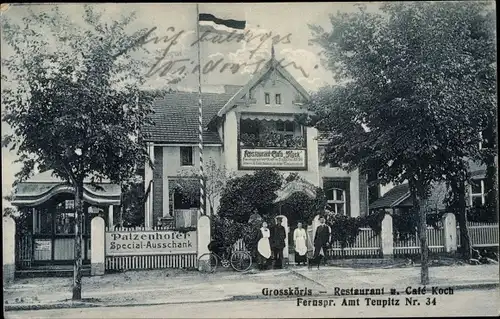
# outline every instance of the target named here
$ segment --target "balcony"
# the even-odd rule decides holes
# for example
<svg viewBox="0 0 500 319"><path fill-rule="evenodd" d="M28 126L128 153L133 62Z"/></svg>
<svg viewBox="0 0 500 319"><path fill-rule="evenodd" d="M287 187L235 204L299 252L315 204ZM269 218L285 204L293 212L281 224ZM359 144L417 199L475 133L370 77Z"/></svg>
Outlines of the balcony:
<svg viewBox="0 0 500 319"><path fill-rule="evenodd" d="M289 120L263 120L245 119L240 121L239 150L239 170L249 170L263 168L270 168L282 170L307 170L307 155L305 130L294 122Z"/></svg>
<svg viewBox="0 0 500 319"><path fill-rule="evenodd" d="M260 135L244 133L240 135L240 146L246 147L265 148L305 148L305 140L303 136L298 136L286 135L281 133L275 132L271 132L264 134Z"/></svg>
<svg viewBox="0 0 500 319"><path fill-rule="evenodd" d="M240 131L239 142L241 147L252 148L269 148L292 149L301 149L306 148L306 141L303 129L293 121L251 120L247 119L240 122Z"/></svg>

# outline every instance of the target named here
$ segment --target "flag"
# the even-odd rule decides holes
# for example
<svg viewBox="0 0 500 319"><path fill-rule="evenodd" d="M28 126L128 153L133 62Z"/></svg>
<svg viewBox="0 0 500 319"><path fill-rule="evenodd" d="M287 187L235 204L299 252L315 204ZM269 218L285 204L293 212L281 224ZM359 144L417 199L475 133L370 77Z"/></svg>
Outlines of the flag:
<svg viewBox="0 0 500 319"><path fill-rule="evenodd" d="M246 26L246 20L225 19L217 17L212 14L206 13L199 13L199 19L200 27L204 27L207 29L212 28L219 31L226 31L231 32L233 31L244 30Z"/></svg>
<svg viewBox="0 0 500 319"><path fill-rule="evenodd" d="M198 127L199 141L198 145L199 159L200 206L199 210L200 216L205 215L205 183L203 153L203 134L204 130L203 115L202 86L201 69L202 63L200 49L202 39L209 35L211 43L234 43L235 35L243 32L246 26L246 19L241 20L229 19L227 15L235 15L237 10L236 7L231 8L217 4L210 9L207 7L205 12L211 12L218 11L214 14L210 13L200 13L199 6L197 3L196 7L197 19L197 38L198 72L198 81L199 85L198 90L199 99L198 103L199 111Z"/></svg>

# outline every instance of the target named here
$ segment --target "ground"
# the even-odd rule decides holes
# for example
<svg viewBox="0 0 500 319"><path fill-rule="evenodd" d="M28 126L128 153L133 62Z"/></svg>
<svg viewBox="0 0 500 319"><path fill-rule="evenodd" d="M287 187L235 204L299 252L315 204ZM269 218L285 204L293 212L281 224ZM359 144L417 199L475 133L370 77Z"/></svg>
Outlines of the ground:
<svg viewBox="0 0 500 319"><path fill-rule="evenodd" d="M402 299L399 306L388 306L384 308L376 306L367 307L361 299L360 306L340 306L341 298L335 298L337 305L328 307L316 307L298 306L295 298L291 300L252 300L227 302L193 303L170 305L100 308L68 309L6 312L5 317L10 319L21 318L146 318L269 318L350 317L354 318L373 317L419 316L423 317L454 316L493 316L499 314L498 301L500 297L498 290L479 290L471 291L461 290L450 296L436 296L436 305L425 306L423 301L420 306L404 306Z"/></svg>
<svg viewBox="0 0 500 319"><path fill-rule="evenodd" d="M384 266L374 268L321 267L312 269L292 267L283 270L255 271L240 273L232 271L222 271L211 274L182 270L162 270L134 271L84 278L82 295L84 302L70 303L72 278L37 278L17 280L11 285L4 288L4 304L7 318L47 317L82 318L100 318L108 314L112 317L148 317L195 317L243 317L308 316L312 310L315 316L376 316L417 315L421 316L463 314L496 314L498 310L498 288L499 270L498 265L454 265L429 268L430 281L425 295L407 295L407 290L420 289L420 267L395 268ZM384 295L376 296L374 303L388 301L383 309L379 306L366 306L364 296L359 296L359 306L356 301L358 296L339 296L336 290L374 288L384 289ZM303 306L316 300L330 300L327 307ZM284 291L296 293L301 290L311 292L307 297L282 295ZM441 295L432 295L432 287L442 288L444 292L453 290L453 294ZM415 299L420 305L406 306L406 297ZM343 297L354 302L355 306L342 306ZM399 299L400 306L394 306L393 298ZM55 309L68 307L73 309ZM23 310L40 309L35 311Z"/></svg>

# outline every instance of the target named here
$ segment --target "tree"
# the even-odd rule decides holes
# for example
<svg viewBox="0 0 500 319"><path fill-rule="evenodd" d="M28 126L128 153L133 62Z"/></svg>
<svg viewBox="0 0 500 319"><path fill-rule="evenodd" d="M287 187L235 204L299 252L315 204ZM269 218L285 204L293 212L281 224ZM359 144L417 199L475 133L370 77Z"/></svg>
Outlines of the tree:
<svg viewBox="0 0 500 319"><path fill-rule="evenodd" d="M83 15L84 25L79 25L61 12L57 6L50 11L35 13L29 9L21 24L17 24L4 17L2 22L3 40L14 50L14 54L2 61L7 72L2 79L2 103L5 108L4 121L12 127L14 133L4 136L3 144L16 150L23 168L16 176L19 182L25 179L35 170L44 171L50 169L74 188L76 217L74 278L72 299L81 300L81 290L83 187L86 178L96 187L100 179L107 178L116 184L134 175L138 164L149 160L139 128L150 122L149 117L153 95L140 89L144 80L140 72L143 62L132 56L132 52L138 48L135 44L144 38L147 30L140 30L131 35L126 33L125 29L135 17L134 13L109 22L104 21L103 14L94 10L92 6L86 5Z"/></svg>
<svg viewBox="0 0 500 319"><path fill-rule="evenodd" d="M119 223L121 227L126 226L139 226L144 224L144 207L147 197L145 193L143 181L138 178L128 180L122 183L122 197L120 213L119 219Z"/></svg>
<svg viewBox="0 0 500 319"><path fill-rule="evenodd" d="M218 214L222 217L226 217L240 223L247 223L251 215L256 212L263 217L267 216L273 212L275 206L274 201L277 197L276 192L281 186L283 182L282 176L274 170L265 169L258 170L253 174L249 174L229 180L221 195L220 204Z"/></svg>
<svg viewBox="0 0 500 319"><path fill-rule="evenodd" d="M379 12L368 13L362 5L356 13L339 13L331 18L333 31L326 31L318 26L311 26L314 36L312 42L321 46L325 65L333 74L339 85L322 89L313 96L310 106L316 117L308 119L320 132L320 136L329 140L324 160L348 170L359 168L362 172L375 169L382 184L408 181L414 209L419 212L419 233L421 249L421 284L428 284L428 251L426 235L426 212L422 208L428 198L432 183L450 179L467 168L467 159L477 155L478 136L495 102L495 56L493 24L484 13L488 8L488 3L388 3L381 6Z"/></svg>
<svg viewBox="0 0 500 319"><path fill-rule="evenodd" d="M204 167L205 193L207 203L209 204L210 212L213 213L217 202L220 198L228 180L235 176L232 172L228 172L225 166L219 166L211 157ZM200 184L191 182L194 180L199 181L199 173L188 170L185 170L180 173L180 177L177 181L177 189L183 193L188 198L193 201L197 200L199 197Z"/></svg>

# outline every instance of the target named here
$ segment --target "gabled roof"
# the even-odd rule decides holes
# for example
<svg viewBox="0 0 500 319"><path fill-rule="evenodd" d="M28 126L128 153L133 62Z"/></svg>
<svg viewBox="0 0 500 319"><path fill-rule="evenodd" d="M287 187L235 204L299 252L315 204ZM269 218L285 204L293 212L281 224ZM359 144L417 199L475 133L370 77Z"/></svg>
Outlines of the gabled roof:
<svg viewBox="0 0 500 319"><path fill-rule="evenodd" d="M412 207L413 205L410 195L409 187L408 183L395 186L380 198L376 200L369 205L370 210L385 208L408 207ZM427 201L428 208L432 211L441 211L446 209L445 201L447 190L446 183L434 183L429 197Z"/></svg>
<svg viewBox="0 0 500 319"><path fill-rule="evenodd" d="M155 125L147 125L143 129L149 136L146 140L150 142L167 143L181 143L198 144L198 116L199 112L198 105L199 97L197 92L176 92L174 93L168 93L154 101L153 108L155 112L152 116ZM233 95L225 93L202 93L203 111L203 122L206 126L223 106ZM207 131L206 128L203 134L204 143L209 144L220 144L221 141L216 131Z"/></svg>
<svg viewBox="0 0 500 319"><path fill-rule="evenodd" d="M242 97L251 89L260 82L263 77L273 68L285 78L289 82L307 99L311 98L308 93L280 63L273 57L272 57L258 73L254 75L250 81L244 86L230 99L225 104L220 110L217 114L217 116L221 117L226 114L229 110L233 108Z"/></svg>
<svg viewBox="0 0 500 319"><path fill-rule="evenodd" d="M399 185L394 187L381 197L376 200L369 205L370 210L372 209L391 208L396 207L404 201L410 196L409 187L407 183Z"/></svg>

